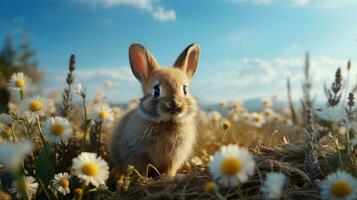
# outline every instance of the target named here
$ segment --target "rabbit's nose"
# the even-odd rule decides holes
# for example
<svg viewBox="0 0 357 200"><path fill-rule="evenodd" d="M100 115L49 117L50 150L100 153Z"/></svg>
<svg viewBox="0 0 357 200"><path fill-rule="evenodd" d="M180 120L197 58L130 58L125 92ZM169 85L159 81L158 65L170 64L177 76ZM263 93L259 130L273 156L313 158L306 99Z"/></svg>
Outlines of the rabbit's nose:
<svg viewBox="0 0 357 200"><path fill-rule="evenodd" d="M169 103L169 107L173 109L179 108L180 107L180 103L176 100L175 99L173 100Z"/></svg>
<svg viewBox="0 0 357 200"><path fill-rule="evenodd" d="M179 107L179 103L177 102L173 102L175 103L170 103L169 106L173 109L178 108Z"/></svg>

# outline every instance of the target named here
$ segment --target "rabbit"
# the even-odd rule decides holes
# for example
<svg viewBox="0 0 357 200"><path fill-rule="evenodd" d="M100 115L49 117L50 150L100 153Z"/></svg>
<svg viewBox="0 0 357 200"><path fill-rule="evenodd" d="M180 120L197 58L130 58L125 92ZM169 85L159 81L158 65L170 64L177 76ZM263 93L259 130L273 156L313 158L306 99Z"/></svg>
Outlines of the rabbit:
<svg viewBox="0 0 357 200"><path fill-rule="evenodd" d="M169 68L159 68L159 65L150 51L140 44L134 43L129 48L129 58L131 69L135 77L141 84L144 96L141 100L137 108L130 111L124 115L115 129L112 135L109 146L111 159L120 174L124 174L130 164L142 175L148 175L148 169L154 170L148 166L153 165L159 173L169 176L175 176L177 172L192 152L196 139L196 132L195 115L198 109L198 106L195 99L188 91L191 80L196 70L198 64L200 51L200 46L194 43L188 46L180 55L173 66Z"/></svg>

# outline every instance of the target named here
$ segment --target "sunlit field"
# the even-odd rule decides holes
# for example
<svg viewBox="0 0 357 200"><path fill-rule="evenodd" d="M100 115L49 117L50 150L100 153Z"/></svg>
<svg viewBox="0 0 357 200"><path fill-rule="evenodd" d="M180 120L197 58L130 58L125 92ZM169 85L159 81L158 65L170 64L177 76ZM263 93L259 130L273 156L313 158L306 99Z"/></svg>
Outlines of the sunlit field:
<svg viewBox="0 0 357 200"><path fill-rule="evenodd" d="M25 200L45 199L56 200L156 199L253 200L267 199L344 200L357 200L357 87L356 70L357 32L355 26L357 3L347 0L246 0L208 1L122 0L73 0L63 1L0 1L0 165L0 200L20 199Z"/></svg>
<svg viewBox="0 0 357 200"><path fill-rule="evenodd" d="M108 155L108 142L115 127L126 114L137 107L140 100L135 98L127 106L111 106L104 99L105 94L101 93L93 99L87 99L86 92L80 84L75 84L75 55L69 59L68 75L62 97L55 100L28 89L34 84L29 75L19 72L11 72L1 95L4 100L11 94L8 105L2 105L4 112L0 115L1 123L1 143L0 150L2 199L110 199L182 199L298 199L302 197L310 199L329 199L332 195L339 199L356 199L356 172L355 99L353 93L345 94L343 87L346 77L341 77L341 70L351 70L351 61L346 67L337 69L334 82L327 88L326 104L320 109L308 108L314 101L310 98L309 65L308 59L305 68L304 97L301 101L303 106L288 104L275 106L276 96L261 99L261 108L254 111L247 110L241 101L228 102L224 100L218 102L214 108L199 109L195 118L197 129L197 142L192 153L173 178L159 172L157 177L148 177L148 174L141 174L130 164L124 174L118 174ZM74 96L79 96L81 101L73 102ZM287 94L291 95L289 89L287 84ZM156 167L148 164L148 169Z"/></svg>

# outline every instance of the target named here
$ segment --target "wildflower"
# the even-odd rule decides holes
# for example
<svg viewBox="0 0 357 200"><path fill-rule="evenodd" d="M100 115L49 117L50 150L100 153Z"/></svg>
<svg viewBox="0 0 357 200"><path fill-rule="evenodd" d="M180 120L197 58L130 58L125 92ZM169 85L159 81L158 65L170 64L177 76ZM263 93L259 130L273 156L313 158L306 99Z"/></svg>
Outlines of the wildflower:
<svg viewBox="0 0 357 200"><path fill-rule="evenodd" d="M107 163L100 157L95 153L83 152L79 155L79 156L73 159L73 165L72 167L74 171L74 174L88 185L90 183L96 187L100 185L105 184L105 182L108 178L109 174L109 168Z"/></svg>
<svg viewBox="0 0 357 200"><path fill-rule="evenodd" d="M5 193L7 192L0 191L0 200L11 200L12 199L10 195L11 194Z"/></svg>
<svg viewBox="0 0 357 200"><path fill-rule="evenodd" d="M25 156L31 152L33 148L33 144L29 141L25 140L17 143L6 141L0 144L0 165L2 165L6 168L12 170L17 170L20 166L22 161L24 160Z"/></svg>
<svg viewBox="0 0 357 200"><path fill-rule="evenodd" d="M9 189L10 192L16 194L16 198L19 199L20 199L24 196L24 192L28 198L28 199L32 199L32 196L36 193L38 188L38 184L32 176L25 176L27 177L23 177L23 178L13 182L12 184L12 188Z"/></svg>
<svg viewBox="0 0 357 200"><path fill-rule="evenodd" d="M210 119L210 120L215 123L219 121L220 120L222 116L221 115L218 111L212 111L208 114Z"/></svg>
<svg viewBox="0 0 357 200"><path fill-rule="evenodd" d="M261 99L263 100L261 101L263 106L266 107L270 107L272 105L272 101L270 99L266 98L265 99Z"/></svg>
<svg viewBox="0 0 357 200"><path fill-rule="evenodd" d="M137 108L140 102L138 99L132 99L130 102L129 106L128 104L128 110L131 110Z"/></svg>
<svg viewBox="0 0 357 200"><path fill-rule="evenodd" d="M215 182L211 181L209 182L207 182L204 187L204 191L208 193L215 192L213 191L217 190L217 186Z"/></svg>
<svg viewBox="0 0 357 200"><path fill-rule="evenodd" d="M30 122L35 122L37 118L43 117L48 112L50 107L51 107L52 102L50 100L36 96L37 97L33 97L25 99L22 101L21 102L21 108L22 112L27 118Z"/></svg>
<svg viewBox="0 0 357 200"><path fill-rule="evenodd" d="M292 124L292 120L288 118L284 118L284 120L283 121L286 126L291 126Z"/></svg>
<svg viewBox="0 0 357 200"><path fill-rule="evenodd" d="M357 199L357 180L353 176L348 173L344 171L338 171L336 172L328 175L326 179L322 182L320 186L321 190L321 195L322 199L339 200L350 200Z"/></svg>
<svg viewBox="0 0 357 200"><path fill-rule="evenodd" d="M52 179L52 183L56 190L65 195L70 193L70 187L69 189L70 180L71 176L66 172L62 172L64 173L59 173L55 175L53 181Z"/></svg>
<svg viewBox="0 0 357 200"><path fill-rule="evenodd" d="M79 84L74 88L74 93L80 96L82 96L83 92L84 92L82 88L82 86L83 85Z"/></svg>
<svg viewBox="0 0 357 200"><path fill-rule="evenodd" d="M222 127L224 130L228 130L231 126L231 122L227 119L224 119L222 123Z"/></svg>
<svg viewBox="0 0 357 200"><path fill-rule="evenodd" d="M263 113L264 117L269 120L271 120L273 117L275 113L272 109L268 108L266 108Z"/></svg>
<svg viewBox="0 0 357 200"><path fill-rule="evenodd" d="M254 126L258 128L262 127L265 122L265 120L263 116L260 114L255 112L251 114L250 123Z"/></svg>
<svg viewBox="0 0 357 200"><path fill-rule="evenodd" d="M273 113L272 120L274 123L277 123L281 121L281 116L279 114L275 113L274 115Z"/></svg>
<svg viewBox="0 0 357 200"><path fill-rule="evenodd" d="M4 124L8 126L10 126L12 123L12 119L10 115L2 113L1 115L0 113L0 124Z"/></svg>
<svg viewBox="0 0 357 200"><path fill-rule="evenodd" d="M252 157L247 148L239 147L235 145L228 145L226 146L222 146L219 152L216 152L213 157L213 160L209 164L209 169L214 178L218 180L222 184L229 186L235 186L239 184L239 183L243 183L247 181L249 176L253 175L255 167L255 163Z"/></svg>
<svg viewBox="0 0 357 200"><path fill-rule="evenodd" d="M12 75L9 81L9 87L12 89L16 91L23 91L29 86L29 82L30 82L28 78L22 73L17 73Z"/></svg>
<svg viewBox="0 0 357 200"><path fill-rule="evenodd" d="M114 115L111 108L108 106L104 104L99 104L101 105L96 105L94 108L93 117L96 122L110 122L114 120Z"/></svg>
<svg viewBox="0 0 357 200"><path fill-rule="evenodd" d="M235 101L237 102L234 102L232 106L232 110L237 110L241 108L242 106L241 102L239 101Z"/></svg>
<svg viewBox="0 0 357 200"><path fill-rule="evenodd" d="M115 118L116 116L116 118L119 117L121 115L122 111L120 107L113 107L112 110Z"/></svg>
<svg viewBox="0 0 357 200"><path fill-rule="evenodd" d="M80 188L76 188L74 191L75 196L76 198L74 199L81 199L81 198L83 194L83 190Z"/></svg>
<svg viewBox="0 0 357 200"><path fill-rule="evenodd" d="M110 88L112 85L112 83L108 80L107 79L104 83L104 87L106 88Z"/></svg>
<svg viewBox="0 0 357 200"><path fill-rule="evenodd" d="M72 137L72 127L70 123L66 118L58 117L52 117L46 121L44 125L43 132L48 141L58 144L65 143L69 140L68 139Z"/></svg>
<svg viewBox="0 0 357 200"><path fill-rule="evenodd" d="M280 199L282 190L283 187L285 182L285 178L284 174L275 172L271 172L267 173L266 179L261 188L261 190L265 195L267 199Z"/></svg>
<svg viewBox="0 0 357 200"><path fill-rule="evenodd" d="M242 114L242 118L245 122L249 122L249 121L251 117L250 113L246 112L243 112Z"/></svg>
<svg viewBox="0 0 357 200"><path fill-rule="evenodd" d="M219 102L219 106L223 109L226 108L228 103L225 101L223 100Z"/></svg>

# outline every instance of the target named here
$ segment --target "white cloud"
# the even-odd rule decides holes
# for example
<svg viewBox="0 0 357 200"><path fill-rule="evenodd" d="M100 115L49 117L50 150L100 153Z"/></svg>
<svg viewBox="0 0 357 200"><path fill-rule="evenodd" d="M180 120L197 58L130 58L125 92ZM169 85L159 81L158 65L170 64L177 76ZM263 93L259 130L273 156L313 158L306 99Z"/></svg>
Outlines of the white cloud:
<svg viewBox="0 0 357 200"><path fill-rule="evenodd" d="M297 6L304 6L308 4L309 2L310 4L310 0L294 0L294 4Z"/></svg>
<svg viewBox="0 0 357 200"><path fill-rule="evenodd" d="M231 0L232 2L241 3L247 3L260 4L264 5L271 4L272 2L272 0Z"/></svg>
<svg viewBox="0 0 357 200"><path fill-rule="evenodd" d="M176 18L176 14L174 10L166 10L162 7L160 6L152 13L154 18L155 19L156 19L163 22L166 21L175 20Z"/></svg>
<svg viewBox="0 0 357 200"><path fill-rule="evenodd" d="M230 0L231 2L240 3L249 3L259 5L281 4L296 6L311 6L317 8L327 9L331 9L357 5L357 1L355 0Z"/></svg>
<svg viewBox="0 0 357 200"><path fill-rule="evenodd" d="M120 6L130 6L146 11L151 14L153 18L157 20L162 22L169 21L173 21L176 19L176 15L175 11L171 9L167 10L163 7L159 5L157 5L157 1L153 0L72 0L79 2L88 4L96 6L97 5L109 8L109 7Z"/></svg>
<svg viewBox="0 0 357 200"><path fill-rule="evenodd" d="M275 94L285 101L286 97L286 78L290 77L293 88L293 96L294 100L298 100L301 96L301 85L303 78L304 60L303 56L296 58L250 59L246 58L236 61L232 61L228 62L230 66L228 70L206 79L201 79L197 78L197 81L193 83L192 93L199 97L202 100L210 103L219 101L223 99L230 100L242 100L260 97L269 97ZM342 67L344 79L347 75L345 68L347 60L333 58L326 56L312 56L310 61L311 65L311 72L313 79L313 91L318 97L319 102L326 100L323 90L323 85L332 83L337 67ZM357 73L357 69L351 70L351 78Z"/></svg>

